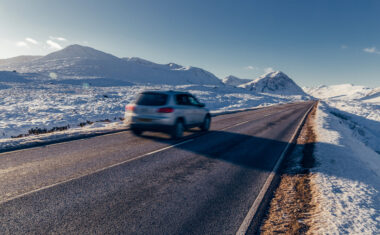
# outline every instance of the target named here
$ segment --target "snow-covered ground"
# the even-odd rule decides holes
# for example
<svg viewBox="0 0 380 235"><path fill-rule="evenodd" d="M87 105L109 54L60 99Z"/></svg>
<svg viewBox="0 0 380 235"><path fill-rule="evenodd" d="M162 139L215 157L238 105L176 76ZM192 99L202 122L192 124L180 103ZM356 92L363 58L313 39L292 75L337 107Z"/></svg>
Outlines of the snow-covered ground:
<svg viewBox="0 0 380 235"><path fill-rule="evenodd" d="M311 95L322 100L325 104L329 106L329 113L343 120L352 130L356 138L380 154L380 106L379 93L380 89L378 88L373 89L362 86L356 86L349 84L341 84L343 85L323 86L316 88L304 88L305 91Z"/></svg>
<svg viewBox="0 0 380 235"><path fill-rule="evenodd" d="M322 98L318 111L318 116L316 123L318 138L315 154L317 166L311 170L314 172L313 183L317 188L318 193L316 199L320 211L313 219L315 223L315 232L319 234L379 234L380 230L380 103L367 95L373 95L373 89L346 84L334 86L309 89L304 89L314 96ZM367 102L370 97L371 102Z"/></svg>
<svg viewBox="0 0 380 235"><path fill-rule="evenodd" d="M300 100L306 98L298 95L286 96L251 92L245 89L228 86L200 85L179 85L175 86L169 85L141 86L96 87L65 84L41 84L41 82L15 83L0 83L2 88L0 92L0 149L26 142L46 139L46 135L33 136L33 135L22 138L11 138L17 136L27 134L33 129L37 128L50 130L56 127L61 128L70 127L65 133L73 134L93 131L121 129L125 127L120 119L124 116L124 106L132 101L139 91L148 89L171 90L181 90L188 91L194 94L214 113L263 106ZM62 132L50 134L50 138L62 137ZM86 125L80 127L81 123Z"/></svg>

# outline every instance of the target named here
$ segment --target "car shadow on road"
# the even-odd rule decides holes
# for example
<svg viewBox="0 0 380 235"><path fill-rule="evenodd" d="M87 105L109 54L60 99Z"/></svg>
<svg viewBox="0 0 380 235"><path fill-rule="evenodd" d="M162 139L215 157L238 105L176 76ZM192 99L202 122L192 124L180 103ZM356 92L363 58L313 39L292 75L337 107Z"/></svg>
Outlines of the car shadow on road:
<svg viewBox="0 0 380 235"><path fill-rule="evenodd" d="M269 139L251 135L224 131L197 132L196 130L177 142L164 136L145 135L141 138L148 138L153 140L171 145L179 143L186 140L195 139L194 141L176 146L174 148L197 154L198 155L207 158L225 162L245 168L253 170L268 172L272 172L275 164L288 142L274 139ZM328 149L328 157L323 156L323 160L329 159L328 162L321 162L316 158L316 164L312 168L312 172L341 179L364 183L369 190L376 190L380 193L380 186L376 180L376 174L368 175L369 173L362 174L360 168L369 167L364 164L366 163L356 159L348 158L344 155L350 151L348 147L318 142L315 142L316 146L321 149ZM305 145L291 143L289 147L290 151L297 147L303 149ZM371 201L364 203L368 206L380 211L380 205L371 205ZM338 165L347 163L346 167L341 169ZM285 162L289 160L289 152L285 157ZM356 167L352 169L347 170L348 166ZM376 197L380 197L378 192Z"/></svg>
<svg viewBox="0 0 380 235"><path fill-rule="evenodd" d="M286 147L287 142L272 139L268 139L245 134L223 131L218 131L214 130L205 133L194 129L187 132L183 138L179 140L172 140L168 137L162 134L150 133L146 133L140 137L167 144L171 146L176 145L174 148L194 153L201 156L231 163L246 168L248 168L271 172L278 158ZM179 144L187 140L194 140L187 143Z"/></svg>

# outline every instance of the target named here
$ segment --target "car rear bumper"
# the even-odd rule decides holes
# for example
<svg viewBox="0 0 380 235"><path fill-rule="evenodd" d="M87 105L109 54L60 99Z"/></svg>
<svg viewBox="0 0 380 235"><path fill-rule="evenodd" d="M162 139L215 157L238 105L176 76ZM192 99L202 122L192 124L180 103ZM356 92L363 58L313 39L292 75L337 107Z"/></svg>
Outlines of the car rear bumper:
<svg viewBox="0 0 380 235"><path fill-rule="evenodd" d="M148 124L134 123L130 123L129 126L132 129L136 129L144 131L153 131L169 133L173 130L174 127L171 125L153 124Z"/></svg>
<svg viewBox="0 0 380 235"><path fill-rule="evenodd" d="M128 124L133 124L152 125L164 125L169 126L174 125L175 121L175 117L171 115L159 115L161 116L155 115L149 115L131 114L126 114L125 117L125 123Z"/></svg>

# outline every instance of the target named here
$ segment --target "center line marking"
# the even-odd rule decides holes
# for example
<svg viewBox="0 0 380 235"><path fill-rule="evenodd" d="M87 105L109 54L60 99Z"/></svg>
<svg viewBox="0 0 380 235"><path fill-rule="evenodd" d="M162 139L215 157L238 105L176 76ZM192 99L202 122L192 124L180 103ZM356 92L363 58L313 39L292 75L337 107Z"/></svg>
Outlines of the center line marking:
<svg viewBox="0 0 380 235"><path fill-rule="evenodd" d="M57 183L46 186L33 190L27 192L7 199L3 201L0 201L0 204L2 204L12 200L26 196L30 194L54 187L65 183L85 177L89 175L95 174L102 171L133 161L156 153L164 151L168 149L169 149L194 141L194 139L191 139L172 145L153 151L144 154L124 161L107 166L96 170L90 173L58 182Z"/></svg>

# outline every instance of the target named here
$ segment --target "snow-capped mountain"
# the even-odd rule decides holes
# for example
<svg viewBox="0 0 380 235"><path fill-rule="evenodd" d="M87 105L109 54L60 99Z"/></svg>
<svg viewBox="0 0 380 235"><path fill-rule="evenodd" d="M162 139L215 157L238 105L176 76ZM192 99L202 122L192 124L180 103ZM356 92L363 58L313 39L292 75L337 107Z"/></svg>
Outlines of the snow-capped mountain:
<svg viewBox="0 0 380 235"><path fill-rule="evenodd" d="M274 72L270 72L261 76L253 81L240 85L238 86L240 87L248 89L252 91L263 93L271 93L283 95L305 95L304 91L290 78L284 73L280 71L276 71Z"/></svg>
<svg viewBox="0 0 380 235"><path fill-rule="evenodd" d="M188 84L211 85L220 85L222 84L221 80L211 73L203 69L189 66L183 66L173 63L163 64L159 64L136 57L123 58L125 65L128 70L129 81L142 84L146 83L161 84Z"/></svg>
<svg viewBox="0 0 380 235"><path fill-rule="evenodd" d="M236 77L236 76L231 75L224 78L222 81L224 84L234 86L238 86L242 84L247 83L253 80L249 79L244 79Z"/></svg>
<svg viewBox="0 0 380 235"><path fill-rule="evenodd" d="M316 98L323 99L331 99L350 100L359 99L364 97L370 94L373 89L363 86L354 85L350 84L340 84L338 85L329 85L331 86L324 85L312 88L310 88L306 87L302 89L307 93Z"/></svg>
<svg viewBox="0 0 380 235"><path fill-rule="evenodd" d="M228 76L222 81L213 74L203 69L189 66L184 66L173 63L163 64L159 64L136 57L130 57L120 58L108 53L103 52L90 47L78 45L72 45L60 50L49 54L45 56L24 56L12 58L0 61L0 70L12 71L16 70L18 75L27 79L40 80L46 80L54 84L59 83L79 85L85 83L94 86L149 85L161 84L162 85L186 85L190 84L205 85L214 85L219 86L225 84L245 88L256 93L270 93L284 95L305 95L302 89L296 84L285 74L281 72L272 72L264 75L253 81L248 79L243 79L232 76ZM16 75L12 74L14 80Z"/></svg>
<svg viewBox="0 0 380 235"><path fill-rule="evenodd" d="M119 58L110 54L89 47L78 45L71 45L59 51L54 52L42 57L29 58L22 61L13 62L15 58L7 59L8 62L4 64L0 63L0 70L15 70L22 73L38 73L50 79L48 75L53 72L57 75L57 80L68 79L101 79L111 81L117 86L120 82L131 82L137 84L169 84L173 85L186 84L215 85L222 85L221 80L211 73L202 69L194 67L185 67L173 63L167 64L157 64L149 61L134 57L130 58Z"/></svg>

